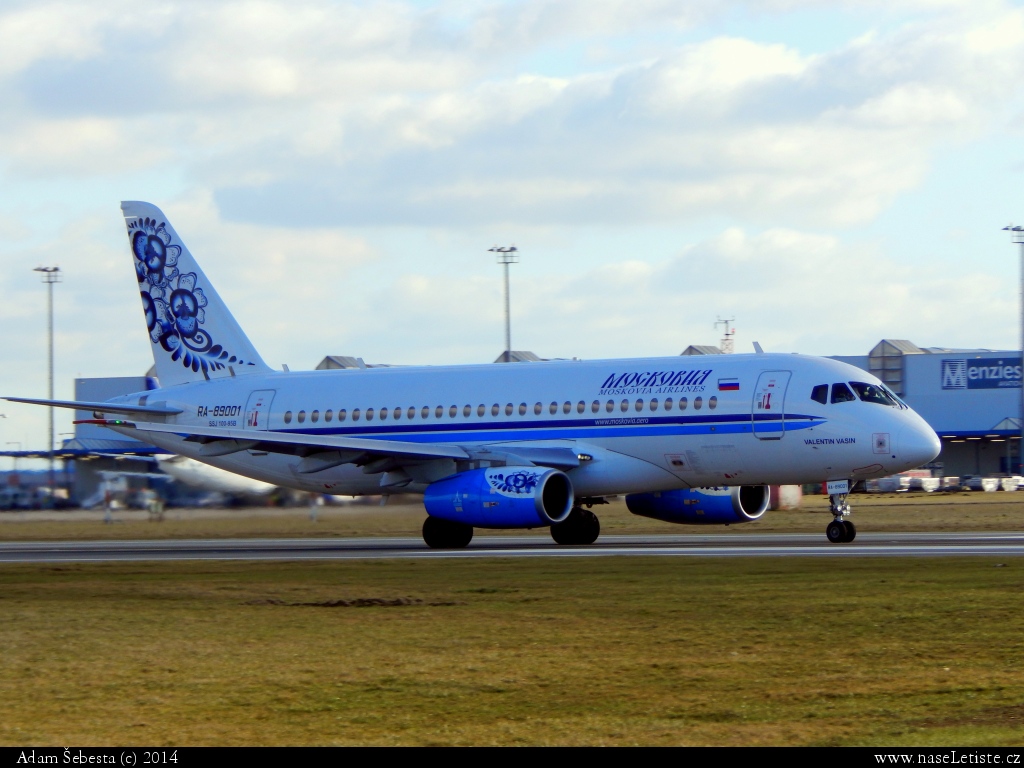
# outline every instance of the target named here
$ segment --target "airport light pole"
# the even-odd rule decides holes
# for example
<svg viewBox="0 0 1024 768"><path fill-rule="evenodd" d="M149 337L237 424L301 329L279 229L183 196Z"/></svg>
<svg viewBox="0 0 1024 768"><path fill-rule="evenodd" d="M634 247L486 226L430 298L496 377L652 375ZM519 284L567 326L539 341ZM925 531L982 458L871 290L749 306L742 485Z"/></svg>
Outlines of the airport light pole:
<svg viewBox="0 0 1024 768"><path fill-rule="evenodd" d="M1021 357L1022 371L1024 371L1024 226L1010 224L1002 229L1005 231L1009 231L1013 242L1020 245L1021 267L1020 277L1021 281ZM1021 393L1020 436L1018 451L1019 475L1024 469L1024 381L1022 381ZM1013 470L1011 465L1007 470Z"/></svg>
<svg viewBox="0 0 1024 768"><path fill-rule="evenodd" d="M54 355L53 332L53 284L61 282L61 272L59 266L47 267L39 266L32 271L41 273L43 283L47 284L48 294L48 399L54 400ZM50 493L49 503L52 508L55 497L54 448L54 409L52 404L49 408L49 416L48 445L47 449L49 466L48 477L48 482Z"/></svg>
<svg viewBox="0 0 1024 768"><path fill-rule="evenodd" d="M505 345L504 362L511 362L510 302L509 265L519 261L517 248L513 245L505 247L494 246L488 250L497 254L497 263L504 266L504 301L505 323Z"/></svg>

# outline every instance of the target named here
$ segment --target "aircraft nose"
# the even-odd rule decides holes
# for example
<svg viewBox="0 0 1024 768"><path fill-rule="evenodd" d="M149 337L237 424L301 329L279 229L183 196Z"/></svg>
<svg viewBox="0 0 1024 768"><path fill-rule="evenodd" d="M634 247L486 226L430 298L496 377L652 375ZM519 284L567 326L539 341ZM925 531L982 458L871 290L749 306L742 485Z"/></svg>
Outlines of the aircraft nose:
<svg viewBox="0 0 1024 768"><path fill-rule="evenodd" d="M936 433L927 424L923 424L905 428L899 433L897 445L898 451L897 455L901 463L906 463L909 468L916 468L931 461L941 452L941 443Z"/></svg>

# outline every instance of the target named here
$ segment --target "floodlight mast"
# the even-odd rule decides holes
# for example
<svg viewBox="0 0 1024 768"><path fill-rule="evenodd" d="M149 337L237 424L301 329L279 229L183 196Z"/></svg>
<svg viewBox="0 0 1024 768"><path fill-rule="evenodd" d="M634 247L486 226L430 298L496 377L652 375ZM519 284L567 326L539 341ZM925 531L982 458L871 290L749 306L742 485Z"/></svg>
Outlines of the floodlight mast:
<svg viewBox="0 0 1024 768"><path fill-rule="evenodd" d="M503 362L511 362L510 300L509 265L519 261L518 250L515 245L502 247L495 245L487 251L497 253L497 263L503 265L504 273L504 301L505 323L505 349Z"/></svg>
<svg viewBox="0 0 1024 768"><path fill-rule="evenodd" d="M1021 301L1020 305L1021 337L1021 358L1022 372L1024 372L1024 226L1010 224L1002 229L1010 232L1013 243L1020 245L1021 270L1020 275L1020 295ZM1018 474L1024 474L1024 379L1021 384L1020 438L1018 442ZM1012 475L1012 464L1008 469Z"/></svg>
<svg viewBox="0 0 1024 768"><path fill-rule="evenodd" d="M58 266L50 267L39 266L32 271L41 273L42 281L47 285L48 293L48 397L52 402L54 398L54 355L53 332L53 284L61 282L61 271ZM49 425L47 450L49 467L48 472L49 498L47 503L52 509L56 496L54 465L54 407L49 406Z"/></svg>

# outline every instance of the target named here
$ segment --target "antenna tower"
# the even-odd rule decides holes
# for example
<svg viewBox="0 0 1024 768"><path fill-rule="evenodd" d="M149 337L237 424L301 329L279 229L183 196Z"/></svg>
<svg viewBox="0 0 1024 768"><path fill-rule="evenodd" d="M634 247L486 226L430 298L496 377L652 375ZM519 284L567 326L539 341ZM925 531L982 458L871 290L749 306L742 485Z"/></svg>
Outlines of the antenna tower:
<svg viewBox="0 0 1024 768"><path fill-rule="evenodd" d="M734 351L734 342L733 337L735 333L735 328L730 325L736 318L723 319L719 316L717 321L712 326L716 328L721 324L724 329L723 337L720 341L720 348L723 354L732 354Z"/></svg>

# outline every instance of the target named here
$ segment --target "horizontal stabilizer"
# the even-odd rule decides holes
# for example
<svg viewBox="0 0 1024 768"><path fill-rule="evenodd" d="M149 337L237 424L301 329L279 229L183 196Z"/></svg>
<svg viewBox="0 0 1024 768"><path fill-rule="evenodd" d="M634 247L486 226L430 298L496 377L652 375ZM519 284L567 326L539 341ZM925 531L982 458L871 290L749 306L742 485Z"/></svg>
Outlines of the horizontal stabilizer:
<svg viewBox="0 0 1024 768"><path fill-rule="evenodd" d="M12 402L17 402L104 413L131 414L174 415L184 412L180 409L157 405L141 405L119 404L103 402L53 400L11 397L2 398Z"/></svg>

